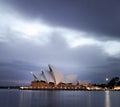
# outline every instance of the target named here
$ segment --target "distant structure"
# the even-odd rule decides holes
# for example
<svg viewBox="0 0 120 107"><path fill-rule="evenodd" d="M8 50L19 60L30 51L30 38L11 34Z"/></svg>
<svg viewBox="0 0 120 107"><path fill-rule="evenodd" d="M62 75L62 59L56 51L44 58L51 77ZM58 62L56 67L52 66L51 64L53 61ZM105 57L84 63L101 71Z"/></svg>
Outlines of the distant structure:
<svg viewBox="0 0 120 107"><path fill-rule="evenodd" d="M22 90L84 90L95 91L93 90L97 91L95 90L102 91L100 90L104 91L109 90L107 91L111 90L114 91L112 90L120 91L120 86L116 86L111 89L111 88L105 86L105 87L95 85L91 85L89 82L85 83L80 83L79 79L76 84L73 84L74 81L75 83L76 77L75 75L69 75L65 77L64 76L61 72L51 65L50 64L48 65L49 69L48 71L42 70L40 76L37 75L32 72L30 73L33 75L34 79L29 86L23 86L19 88ZM114 77L113 80L115 80ZM117 80L118 82L118 77ZM112 83L113 85L113 82Z"/></svg>
<svg viewBox="0 0 120 107"><path fill-rule="evenodd" d="M91 86L92 85L86 84L81 84L79 81L75 84L72 83L75 82L76 78L76 76L74 75L69 75L65 77L60 71L51 65L50 64L48 65L49 69L48 71L42 70L40 76L37 75L32 72L30 73L33 75L34 79L34 81L32 81L30 85L25 87L20 87L21 90L100 90L100 88Z"/></svg>
<svg viewBox="0 0 120 107"><path fill-rule="evenodd" d="M49 71L45 71L43 70L42 69L40 78L36 75L33 73L32 74L34 78L35 81L41 81L42 79L47 83L53 82L56 86L57 85L61 82L63 81L64 77L62 73L54 67L53 66L49 64L48 67L49 67Z"/></svg>

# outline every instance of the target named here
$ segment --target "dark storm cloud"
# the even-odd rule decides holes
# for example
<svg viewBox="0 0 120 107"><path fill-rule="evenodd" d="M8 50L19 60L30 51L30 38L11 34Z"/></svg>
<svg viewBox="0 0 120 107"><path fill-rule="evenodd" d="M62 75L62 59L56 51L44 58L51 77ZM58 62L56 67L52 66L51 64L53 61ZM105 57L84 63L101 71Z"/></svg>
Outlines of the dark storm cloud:
<svg viewBox="0 0 120 107"><path fill-rule="evenodd" d="M52 24L60 26L64 26L76 29L81 30L88 32L96 33L97 35L100 34L104 36L106 35L108 36L115 37L119 37L120 33L120 29L119 31L120 25L120 20L119 22L120 16L120 1L116 0L115 1L111 0L91 0L93 1L85 0L74 0L76 1L71 0L67 1L69 0L5 0L7 4L9 4L15 8L15 10L21 13L21 14L29 19L37 19L41 18L47 21Z"/></svg>

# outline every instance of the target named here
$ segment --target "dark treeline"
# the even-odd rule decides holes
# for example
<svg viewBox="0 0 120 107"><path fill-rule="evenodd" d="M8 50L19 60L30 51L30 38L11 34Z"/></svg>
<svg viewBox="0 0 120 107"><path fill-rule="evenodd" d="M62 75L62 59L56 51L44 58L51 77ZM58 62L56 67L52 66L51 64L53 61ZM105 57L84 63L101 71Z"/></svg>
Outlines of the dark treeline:
<svg viewBox="0 0 120 107"><path fill-rule="evenodd" d="M109 81L107 82L109 83L103 84L93 84L94 86L98 86L103 88L107 87L105 88L110 88L111 89L115 87L116 86L120 86L120 78L118 77L114 77Z"/></svg>
<svg viewBox="0 0 120 107"><path fill-rule="evenodd" d="M19 86L0 86L0 89L19 89L21 87Z"/></svg>

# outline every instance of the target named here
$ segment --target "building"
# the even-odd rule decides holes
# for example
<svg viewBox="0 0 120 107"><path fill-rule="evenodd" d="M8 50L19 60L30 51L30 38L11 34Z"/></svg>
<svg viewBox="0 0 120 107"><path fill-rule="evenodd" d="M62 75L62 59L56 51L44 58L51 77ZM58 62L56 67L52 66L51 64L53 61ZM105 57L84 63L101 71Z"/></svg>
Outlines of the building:
<svg viewBox="0 0 120 107"><path fill-rule="evenodd" d="M75 86L73 83L74 81L73 80L71 75L70 75L67 77L66 78L68 80L65 80L65 77L59 70L51 65L48 65L49 70L48 71L42 70L41 73L40 78L39 75L37 75L33 73L32 74L34 78L34 81L31 82L30 86L26 87L20 87L20 89L24 90L28 89L26 90L47 90L45 89L50 90L48 89L52 90L50 89L54 90L52 89L59 90L80 90L81 88L81 90L85 89L83 90L87 89L85 85L77 83Z"/></svg>
<svg viewBox="0 0 120 107"><path fill-rule="evenodd" d="M41 81L42 80L46 82L47 83L53 82L56 86L57 85L61 82L63 81L64 77L62 73L54 67L53 66L49 64L48 67L49 67L49 71L46 71L42 70L41 73L40 78L36 75L33 73L32 74L34 78L34 81Z"/></svg>

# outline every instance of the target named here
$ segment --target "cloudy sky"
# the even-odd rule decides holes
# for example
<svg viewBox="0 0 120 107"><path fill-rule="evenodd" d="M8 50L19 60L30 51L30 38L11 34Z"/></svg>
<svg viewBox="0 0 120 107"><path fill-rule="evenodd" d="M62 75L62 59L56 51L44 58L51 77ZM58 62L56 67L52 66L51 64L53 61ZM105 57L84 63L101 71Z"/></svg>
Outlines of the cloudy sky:
<svg viewBox="0 0 120 107"><path fill-rule="evenodd" d="M40 73L41 69L47 69L47 65L51 64L58 68L64 75L72 74L77 75L77 79L82 81L89 80L93 83L101 83L105 82L105 78L109 78L120 75L120 1L116 0L98 0L63 0L0 0L0 80L2 85L3 81L12 80L34 80L30 72Z"/></svg>

